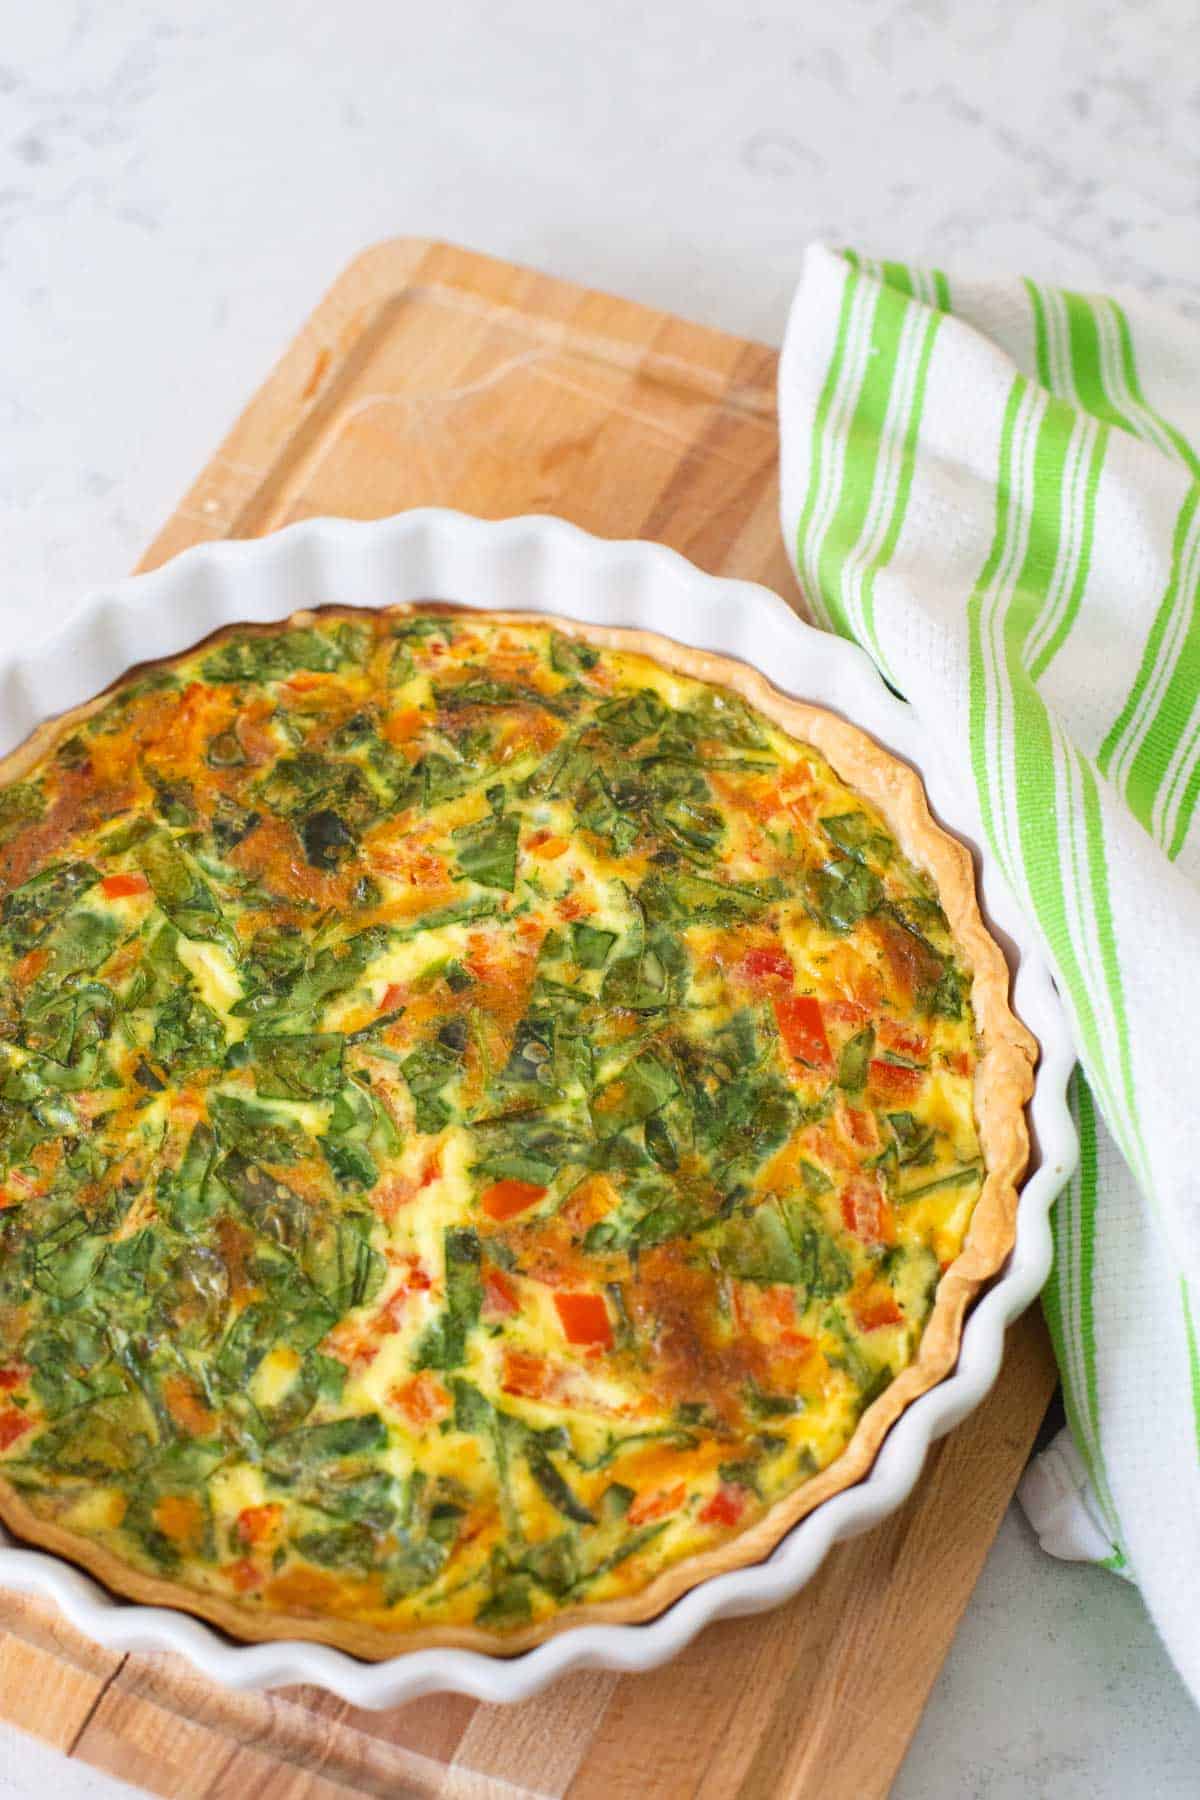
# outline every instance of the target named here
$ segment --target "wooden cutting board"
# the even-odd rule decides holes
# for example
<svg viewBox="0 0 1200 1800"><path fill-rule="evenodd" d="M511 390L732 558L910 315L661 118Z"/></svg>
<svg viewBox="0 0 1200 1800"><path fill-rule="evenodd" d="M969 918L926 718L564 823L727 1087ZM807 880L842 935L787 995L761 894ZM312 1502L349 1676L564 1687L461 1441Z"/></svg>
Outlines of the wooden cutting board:
<svg viewBox="0 0 1200 1800"><path fill-rule="evenodd" d="M814 1582L776 1613L715 1625L671 1666L646 1675L578 1674L516 1709L439 1695L384 1713L360 1712L315 1689L240 1695L210 1685L175 1657L117 1656L87 1642L42 1606L0 1593L0 1715L79 1758L161 1795L316 1800L356 1794L613 1800L794 1796L864 1800L888 1791L1046 1409L1056 1376L1041 1316L1032 1311L1010 1333L1003 1376L985 1405L933 1452L913 1500L880 1529L835 1549ZM204 539L261 535L295 519L327 513L369 519L417 505L443 504L490 516L552 512L604 536L659 538L707 569L766 582L803 610L778 533L774 351L457 248L401 239L366 252L336 283L148 551L145 569Z"/></svg>

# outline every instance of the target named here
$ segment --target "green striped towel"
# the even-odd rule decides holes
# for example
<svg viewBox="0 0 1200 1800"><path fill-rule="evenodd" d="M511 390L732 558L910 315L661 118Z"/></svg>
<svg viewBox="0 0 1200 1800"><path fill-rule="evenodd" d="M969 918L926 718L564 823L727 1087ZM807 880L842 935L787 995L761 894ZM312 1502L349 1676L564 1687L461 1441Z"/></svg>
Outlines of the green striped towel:
<svg viewBox="0 0 1200 1800"><path fill-rule="evenodd" d="M808 253L788 328L780 375L783 526L804 589L823 624L863 644L889 682L915 707L977 809L996 860L1040 929L1068 1010L1080 1060L1072 1097L1082 1148L1079 1172L1055 1205L1055 1268L1044 1297L1063 1379L1071 1435L1031 1468L1021 1495L1045 1545L1058 1553L1102 1561L1136 1579L1183 1676L1200 1699L1200 1637L1195 1624L1200 1572L1200 1131L1200 823L1200 337L1148 308L1017 281L974 283L814 246Z"/></svg>

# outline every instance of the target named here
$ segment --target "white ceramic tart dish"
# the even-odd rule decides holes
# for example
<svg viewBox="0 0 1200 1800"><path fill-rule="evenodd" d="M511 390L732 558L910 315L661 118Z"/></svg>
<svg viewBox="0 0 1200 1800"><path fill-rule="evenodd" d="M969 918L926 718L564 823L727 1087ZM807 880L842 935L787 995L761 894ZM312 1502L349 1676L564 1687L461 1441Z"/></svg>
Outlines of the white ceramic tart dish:
<svg viewBox="0 0 1200 1800"><path fill-rule="evenodd" d="M122 1140L75 1150L54 1185L100 1196L101 1220L81 1243L57 1201L30 1240L32 1399L4 1419L9 1449L47 1406L3 1515L25 1537L83 1563L133 1599L186 1607L267 1644L231 1645L206 1625L155 1605L127 1604L41 1550L0 1550L0 1582L53 1595L75 1622L113 1648L174 1648L226 1683L315 1682L376 1706L440 1687L517 1700L577 1666L651 1667L712 1617L766 1607L799 1587L834 1538L865 1527L903 1499L933 1438L987 1391L1006 1323L1034 1295L1049 1257L1046 1210L1074 1151L1063 1095L1070 1057L1053 989L989 870L980 889L993 937L979 920L970 856L931 820L914 763L935 809L961 837L975 836L906 712L853 649L801 625L774 596L702 574L656 546L606 544L547 520L487 524L431 512L369 526L320 522L192 553L95 601L43 652L5 669L7 781L51 746L70 790L121 735L119 707L89 754L69 722L29 735L136 667L175 656L214 633L325 608L461 608L458 650L429 618L407 641L326 615L265 732L238 714L257 699L235 647L166 681L175 698L135 700L150 814L75 841L83 860L31 882L40 827L22 822L5 928L21 958L10 1106L52 1084ZM71 1395L95 1363L70 1316L101 1233L95 1307L117 1302L144 1253L170 1260L153 1279L183 1337L152 1374L150 1339L118 1327L96 1418L145 1413L162 1498L121 1499L92 1426L84 1456ZM156 749L156 707L206 708L194 801ZM189 1498L226 1393L245 1359L251 1412L222 1411L225 1451L203 1502ZM206 1351L216 1266L255 1301ZM94 1082L80 1059L117 992L124 1023ZM373 727L354 697L381 666L394 699ZM527 998L508 1022L480 999L512 972ZM138 1155L154 1155L159 1227L135 1198ZM242 963L199 870L241 917ZM616 782L595 758L641 756L637 780ZM504 777L476 796L470 745ZM386 803L410 761L423 799ZM793 865L810 869L803 905L787 898ZM1036 1156L1018 1208L1028 1115ZM729 1363L729 1394L699 1378Z"/></svg>

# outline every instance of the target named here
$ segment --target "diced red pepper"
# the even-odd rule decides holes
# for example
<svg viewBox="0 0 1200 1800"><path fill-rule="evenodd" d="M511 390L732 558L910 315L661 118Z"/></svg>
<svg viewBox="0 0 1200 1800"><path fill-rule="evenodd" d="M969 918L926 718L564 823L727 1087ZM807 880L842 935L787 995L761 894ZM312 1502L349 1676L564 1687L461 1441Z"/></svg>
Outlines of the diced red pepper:
<svg viewBox="0 0 1200 1800"><path fill-rule="evenodd" d="M891 1242L894 1238L895 1228L890 1207L876 1180L858 1177L849 1182L841 1195L841 1212L846 1227L863 1242L874 1244Z"/></svg>
<svg viewBox="0 0 1200 1800"><path fill-rule="evenodd" d="M483 1275L483 1317L493 1320L514 1315L519 1309L519 1295L515 1284L505 1272L488 1266Z"/></svg>
<svg viewBox="0 0 1200 1800"><path fill-rule="evenodd" d="M102 893L108 898L122 898L144 893L149 889L148 878L142 872L121 872L104 877L101 883Z"/></svg>
<svg viewBox="0 0 1200 1800"><path fill-rule="evenodd" d="M262 1586L265 1579L265 1573L261 1570L248 1558L242 1558L225 1566L224 1571L236 1593L244 1593Z"/></svg>
<svg viewBox="0 0 1200 1800"><path fill-rule="evenodd" d="M0 1391L10 1391L21 1385L27 1378L29 1372L28 1368L22 1365L11 1365L0 1368Z"/></svg>
<svg viewBox="0 0 1200 1800"><path fill-rule="evenodd" d="M843 1105L840 1115L847 1136L860 1148L866 1150L878 1150L880 1143L879 1132L874 1112Z"/></svg>
<svg viewBox="0 0 1200 1800"><path fill-rule="evenodd" d="M869 1063L868 1084L871 1092L886 1101L910 1101L918 1096L925 1077L925 1071L882 1060L873 1060Z"/></svg>
<svg viewBox="0 0 1200 1800"><path fill-rule="evenodd" d="M855 1298L851 1304L854 1316L861 1330L865 1332L902 1323L905 1316L891 1294L885 1291L869 1291Z"/></svg>
<svg viewBox="0 0 1200 1800"><path fill-rule="evenodd" d="M612 1325L607 1306L602 1296L592 1293L555 1293L554 1303L568 1341L574 1345L599 1344L606 1348L611 1347L613 1340Z"/></svg>
<svg viewBox="0 0 1200 1800"><path fill-rule="evenodd" d="M831 1066L832 1060L824 1025L820 1002L813 996L786 994L775 996L773 1004L779 1032L791 1057L814 1067L827 1068Z"/></svg>
<svg viewBox="0 0 1200 1800"><path fill-rule="evenodd" d="M491 1185L480 1196L481 1209L493 1220L504 1221L523 1212L540 1201L548 1190L544 1187L512 1178L505 1178Z"/></svg>
<svg viewBox="0 0 1200 1800"><path fill-rule="evenodd" d="M731 1526L737 1523L745 1510L748 1497L748 1490L736 1485L722 1484L698 1515L699 1523Z"/></svg>
<svg viewBox="0 0 1200 1800"><path fill-rule="evenodd" d="M685 1504L688 1489L684 1482L674 1487L638 1496L630 1506L626 1518L630 1526L637 1527L669 1515L679 1510Z"/></svg>
<svg viewBox="0 0 1200 1800"><path fill-rule="evenodd" d="M267 1542L275 1536L281 1526L283 1518L283 1506L273 1503L243 1508L238 1514L235 1525L236 1536L244 1545L253 1545Z"/></svg>
<svg viewBox="0 0 1200 1800"><path fill-rule="evenodd" d="M915 1062L924 1062L928 1055L929 1041L925 1034L885 1017L877 1019L876 1029L879 1040L886 1050Z"/></svg>
<svg viewBox="0 0 1200 1800"><path fill-rule="evenodd" d="M751 948L742 959L741 969L747 980L764 983L778 981L793 982L794 970L791 959L782 948L776 946Z"/></svg>
<svg viewBox="0 0 1200 1800"><path fill-rule="evenodd" d="M0 1410L0 1451L6 1450L31 1428L32 1421L25 1416L18 1408L10 1406Z"/></svg>
<svg viewBox="0 0 1200 1800"><path fill-rule="evenodd" d="M504 1364L501 1386L506 1393L537 1399L545 1398L553 1392L556 1385L555 1373L545 1359L527 1352L508 1349L504 1354Z"/></svg>
<svg viewBox="0 0 1200 1800"><path fill-rule="evenodd" d="M400 1009L403 1005L407 996L407 989L402 985L395 983L389 983L385 989L379 1004L379 1012L384 1015L392 1013Z"/></svg>

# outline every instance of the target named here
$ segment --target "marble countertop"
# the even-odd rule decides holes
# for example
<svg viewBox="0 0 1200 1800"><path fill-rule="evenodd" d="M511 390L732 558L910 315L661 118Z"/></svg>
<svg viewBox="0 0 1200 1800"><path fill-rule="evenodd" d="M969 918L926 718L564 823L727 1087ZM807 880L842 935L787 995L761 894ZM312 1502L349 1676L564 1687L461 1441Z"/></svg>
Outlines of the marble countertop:
<svg viewBox="0 0 1200 1800"><path fill-rule="evenodd" d="M1200 107L1192 0L1151 0L1137 8L1093 0L1012 0L1001 9L959 0L857 0L807 9L790 0L609 0L608 6L378 0L43 0L11 11L0 45L0 629L43 632L91 586L127 570L332 277L367 242L400 233L446 237L777 343L804 243L814 237L964 270L1010 267L1083 287L1135 288L1200 319ZM1104 1572L1051 1563L1013 1512L1004 1524L896 1787L901 1800L1194 1794L1200 1754L1200 1720L1163 1655L1135 1591ZM0 1730L0 1796L103 1794L104 1780Z"/></svg>

